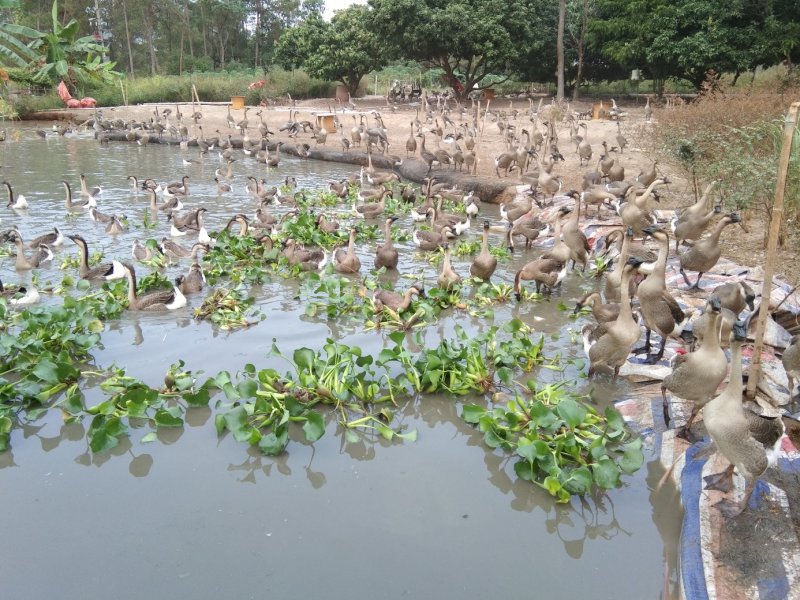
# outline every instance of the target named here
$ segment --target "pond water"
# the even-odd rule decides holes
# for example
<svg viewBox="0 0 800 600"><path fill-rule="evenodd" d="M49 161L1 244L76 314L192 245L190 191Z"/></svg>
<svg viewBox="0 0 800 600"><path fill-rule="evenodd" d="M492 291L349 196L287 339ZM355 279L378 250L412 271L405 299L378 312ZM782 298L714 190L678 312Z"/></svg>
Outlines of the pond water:
<svg viewBox="0 0 800 600"><path fill-rule="evenodd" d="M428 396L401 404L399 421L420 433L416 442L388 442L375 433L349 443L333 419L328 423L326 435L313 445L294 437L283 456L270 457L215 432L213 409L189 409L184 429L159 430L156 442L143 444L136 429L108 454L91 454L85 436L86 423L65 424L58 410L13 431L10 451L0 455L0 502L4 510L0 570L5 598L80 597L95 598L188 597L254 598L277 593L290 597L469 598L565 596L592 598L673 598L681 511L673 488L652 491L663 472L652 447L646 448L646 466L611 492L558 506L544 490L516 478L510 460L484 446L481 433L460 419L461 402ZM181 158L197 158L174 147L117 143L103 148L85 134L39 139L32 127L22 126L17 140L0 145L1 176L29 201L30 210L17 215L2 204L0 230L17 223L28 240L60 224L65 233L81 233L92 249L128 262L132 240L169 236L165 221L146 231L141 226L149 198L130 189L127 175L172 181L189 174L192 206L206 206L208 231L220 229L235 212L253 213L255 202L244 192L244 175L266 176L269 184L279 184L287 174L295 176L300 187L315 188L351 173L352 166L284 158L270 174L243 156L234 165L234 194L218 197L213 179L219 160L211 155L198 165L184 166ZM358 321L307 317L298 296L298 282L276 278L251 291L265 320L244 331L222 332L192 318L191 307L166 314L126 314L108 325L94 359L99 366L123 365L129 375L158 386L168 366L181 358L193 372L239 371L246 363L286 371L287 364L267 355L274 337L285 355L302 346L319 348L327 337L375 354L386 344L386 332L366 331ZM519 318L547 337L545 353L580 359L583 351L570 334L581 326L559 309L595 284L573 273L551 300L507 304L495 310L493 324ZM66 217L61 179L72 182L77 198L79 174L103 188L98 210L127 214L131 229L113 238L83 213ZM451 335L458 324L470 334L486 328L487 320L446 313L422 334L428 347ZM437 268L415 259L411 240L400 243L401 273L421 274L434 286ZM600 407L631 392L628 387L600 379L591 386ZM573 379L580 394L591 390L572 363L564 371L533 372L541 380ZM67 239L52 266L40 271L40 287L61 281L60 258L77 250ZM500 265L495 280L511 283L516 268L536 255L524 250ZM0 276L4 282L27 282L33 274L15 271L11 259L0 259ZM364 272L373 265L374 244L359 249ZM481 217L499 225L498 208L483 204ZM453 258L456 270L466 276L471 258ZM186 261L166 268L169 278L186 271ZM203 294L190 298L190 307L200 305ZM405 216L397 224L410 230L411 220ZM479 236L478 226L466 235Z"/></svg>

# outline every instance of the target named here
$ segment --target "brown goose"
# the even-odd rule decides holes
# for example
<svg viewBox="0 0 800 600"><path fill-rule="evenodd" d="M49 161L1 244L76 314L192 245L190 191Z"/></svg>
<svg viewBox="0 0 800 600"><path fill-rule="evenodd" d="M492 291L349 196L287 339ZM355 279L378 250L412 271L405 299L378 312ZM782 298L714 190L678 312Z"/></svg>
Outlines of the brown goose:
<svg viewBox="0 0 800 600"><path fill-rule="evenodd" d="M330 220L322 213L316 218L316 225L318 229L324 233L334 234L338 231L340 227L340 223L335 220Z"/></svg>
<svg viewBox="0 0 800 600"><path fill-rule="evenodd" d="M709 317L704 335L704 344L692 353L675 356L673 370L663 381L661 386L665 424L669 425L670 421L668 400L666 394L667 390L679 397L693 402L692 412L687 423L677 435L681 437L688 437L690 427L699 411L710 399L727 374L728 360L720 345L718 331L721 307L720 300L712 295L708 300L705 310L709 312Z"/></svg>
<svg viewBox="0 0 800 600"><path fill-rule="evenodd" d="M355 252L355 246L356 232L355 228L351 228L349 234L349 240L346 250L341 248L337 249L333 255L334 268L337 272L344 273L356 273L360 270L361 264L359 259Z"/></svg>
<svg viewBox="0 0 800 600"><path fill-rule="evenodd" d="M128 263L123 263L128 282L128 310L139 311L150 311L173 310L180 308L186 305L186 299L182 292L175 286L170 290L158 290L142 295L138 295L136 287L136 277L134 267Z"/></svg>
<svg viewBox="0 0 800 600"><path fill-rule="evenodd" d="M581 196L576 190L570 190L566 195L576 200L576 206L569 218L562 228L562 232L564 243L570 248L570 257L573 262L573 270L578 262L582 262L582 270L585 270L588 260L588 253L592 250L585 235L580 228Z"/></svg>
<svg viewBox="0 0 800 600"><path fill-rule="evenodd" d="M655 217L650 211L648 202L651 198L659 202L658 198L653 192L656 187L670 182L665 178L654 180L646 189L643 194L637 195L634 188L630 188L626 194L626 202L621 204L617 203L619 214L625 226L633 228L635 235L643 235L643 231L646 227L657 224Z"/></svg>
<svg viewBox="0 0 800 600"><path fill-rule="evenodd" d="M39 248L40 244L45 244L50 248L62 246L64 237L58 227L53 227L53 231L39 236L27 243L28 248Z"/></svg>
<svg viewBox="0 0 800 600"><path fill-rule="evenodd" d="M205 276L200 265L195 261L190 267L189 273L179 276L176 280L177 288L184 294L191 294L201 292L206 282Z"/></svg>
<svg viewBox="0 0 800 600"><path fill-rule="evenodd" d="M488 243L488 235L490 224L488 220L484 222L483 229L481 249L474 259L470 267L470 272L471 276L481 279L485 281L489 281L497 266L497 259L490 254Z"/></svg>
<svg viewBox="0 0 800 600"><path fill-rule="evenodd" d="M554 240L554 246L543 254L543 258L551 258L565 266L572 257L572 251L562 238L562 226L561 219L565 214L569 214L570 210L563 206L556 215L555 219L554 232L553 236Z"/></svg>
<svg viewBox="0 0 800 600"><path fill-rule="evenodd" d="M396 269L398 263L399 257L397 249L394 247L391 234L391 226L397 220L397 216L386 219L384 223L384 244L378 244L376 250L375 269L385 268L388 269Z"/></svg>
<svg viewBox="0 0 800 600"><path fill-rule="evenodd" d="M437 250L445 244L449 238L453 237L452 229L447 226L438 232L427 230L414 230L412 236L413 241L417 247L424 251L433 251Z"/></svg>
<svg viewBox="0 0 800 600"><path fill-rule="evenodd" d="M89 257L88 246L84 238L79 235L69 235L68 237L78 246L80 258L79 274L82 279L93 280L103 279L106 280L113 280L125 277L125 270L122 262L115 260L99 264L93 267L89 267Z"/></svg>
<svg viewBox="0 0 800 600"><path fill-rule="evenodd" d="M556 286L560 284L566 274L566 264L551 257L543 256L526 264L516 273L514 283L514 291L517 301L521 301L521 281L526 281L533 280L536 284L536 292L539 293L542 285L547 288L548 293L552 291Z"/></svg>
<svg viewBox="0 0 800 600"><path fill-rule="evenodd" d="M707 201L710 193L717 181L712 181L706 188L702 196L698 199L696 203L680 211L676 211L671 223L672 232L675 239L675 251L677 254L680 241L688 239L693 240L699 239L708 225L721 211L721 205L717 204L709 209L707 206Z"/></svg>
<svg viewBox="0 0 800 600"><path fill-rule="evenodd" d="M740 222L742 218L736 213L730 213L721 219L712 230L711 234L698 240L686 250L679 254L680 262L680 272L690 289L700 289L700 280L703 274L707 272L715 266L721 255L720 236L724 228L731 224ZM699 272L696 282L692 286L685 272L686 269Z"/></svg>
<svg viewBox="0 0 800 600"><path fill-rule="evenodd" d="M646 329L645 346L633 352L638 354L643 352L648 355L646 362L653 365L662 358L665 350L665 345L668 337L679 337L688 323L688 315L684 312L671 294L667 291L665 278L666 270L666 263L669 251L669 237L661 228L649 227L643 231L659 242L659 254L652 271L645 280L639 284L637 292ZM657 355L650 355L650 336L654 329L661 337L661 344Z"/></svg>
<svg viewBox="0 0 800 600"><path fill-rule="evenodd" d="M422 284L416 283L410 286L402 295L396 292L385 290L376 290L373 294L374 309L376 313L380 312L386 307L396 312L400 313L408 309L412 301L412 296L417 295L424 297L425 295Z"/></svg>
<svg viewBox="0 0 800 600"><path fill-rule="evenodd" d="M618 375L620 369L625 363L630 353L632 347L639 338L641 334L640 326L633 317L629 296L623 295L620 305L620 313L616 320L599 326L600 332L597 327L589 325L583 327L582 332L584 350L590 361L588 375L591 379L599 367L603 367L613 369L615 380ZM622 287L626 288L640 262L637 258L628 258L622 271Z"/></svg>
<svg viewBox="0 0 800 600"><path fill-rule="evenodd" d="M612 302L605 304L603 303L599 292L595 291L585 295L579 299L573 312L577 313L585 306L590 306L594 317L599 323L608 323L616 320L620 313L620 303Z"/></svg>
<svg viewBox="0 0 800 600"><path fill-rule="evenodd" d="M738 316L746 307L752 312L754 308L755 294L751 286L744 281L736 281L719 285L711 292L720 299L722 307L728 309Z"/></svg>
<svg viewBox="0 0 800 600"><path fill-rule="evenodd" d="M299 267L302 271L321 270L327 263L328 257L327 252L323 249L306 249L299 247L293 238L282 241L283 249L283 253L286 257L290 265Z"/></svg>
<svg viewBox="0 0 800 600"><path fill-rule="evenodd" d="M438 277L438 283L439 287L448 291L452 289L461 282L461 276L453 269L450 258L450 252L449 243L445 243L443 247L444 249L444 258L442 264L442 269Z"/></svg>
<svg viewBox="0 0 800 600"><path fill-rule="evenodd" d="M633 237L634 233L632 228L626 228L622 237L622 241L619 256L614 268L611 272L606 274L604 285L604 294L607 301L616 302L620 301L622 285L622 276L624 268L630 256L631 241ZM636 287L635 281L632 276L628 281L628 297L631 298L635 295ZM637 264L641 265L641 259Z"/></svg>
<svg viewBox="0 0 800 600"><path fill-rule="evenodd" d="M364 204L357 206L353 202L352 209L352 215L357 218L374 219L382 215L385 209L385 201L386 197L393 197L393 192L388 189L383 189L377 202Z"/></svg>
<svg viewBox="0 0 800 600"><path fill-rule="evenodd" d="M20 270L30 270L38 267L45 262L53 258L52 252L46 244L40 244L32 255L28 256L25 255L24 246L22 239L16 229L9 231L8 239L14 243L16 247L15 269Z"/></svg>

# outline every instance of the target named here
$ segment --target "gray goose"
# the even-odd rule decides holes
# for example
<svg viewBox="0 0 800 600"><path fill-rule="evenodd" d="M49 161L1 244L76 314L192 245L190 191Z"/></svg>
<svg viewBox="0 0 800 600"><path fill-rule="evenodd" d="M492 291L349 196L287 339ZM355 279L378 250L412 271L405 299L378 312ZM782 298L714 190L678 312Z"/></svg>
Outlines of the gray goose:
<svg viewBox="0 0 800 600"><path fill-rule="evenodd" d="M790 398L794 393L794 388L795 378L800 378L800 335L795 335L781 357L783 366L787 375Z"/></svg>
<svg viewBox="0 0 800 600"><path fill-rule="evenodd" d="M192 245L190 249L186 248L174 241L166 237L163 237L159 246L161 253L170 258L186 258L190 257L196 259L199 252L207 252L210 245L198 242Z"/></svg>
<svg viewBox="0 0 800 600"><path fill-rule="evenodd" d="M675 357L672 371L663 381L661 387L665 423L669 425L670 421L668 401L666 395L667 390L679 397L693 402L692 412L686 424L677 435L681 437L688 437L690 427L699 411L710 399L727 374L728 360L720 345L718 332L721 306L720 300L712 295L708 300L705 310L709 312L709 316L704 334L705 343L698 349L693 352Z"/></svg>
<svg viewBox="0 0 800 600"><path fill-rule="evenodd" d="M93 267L89 267L89 255L88 246L84 238L79 235L69 235L68 237L78 246L80 258L79 274L82 279L91 280L113 280L125 277L125 270L122 262L115 260L99 264Z"/></svg>
<svg viewBox="0 0 800 600"><path fill-rule="evenodd" d="M136 277L133 265L126 263L122 263L128 280L128 310L137 311L151 311L174 310L182 307L186 305L186 299L182 292L175 286L170 290L158 290L142 295L138 294L136 288Z"/></svg>
<svg viewBox="0 0 800 600"><path fill-rule="evenodd" d="M53 231L39 236L27 243L29 248L38 248L41 244L45 244L50 248L62 246L64 237L58 227L53 227Z"/></svg>
<svg viewBox="0 0 800 600"><path fill-rule="evenodd" d="M485 281L489 281L497 266L497 259L490 254L488 243L488 235L490 224L488 220L484 222L483 228L481 249L474 259L470 267L470 276L481 279Z"/></svg>
<svg viewBox="0 0 800 600"><path fill-rule="evenodd" d="M767 449L753 434L753 421L757 419L756 430L760 429L773 444L771 450L776 450L785 430L782 419L765 419L747 411L742 404L743 380L742 376L741 347L746 338L746 329L744 323L740 322L734 325L731 343L731 367L730 380L724 391L707 403L704 409L704 424L718 451L731 463L731 467L722 473L712 477L708 489L729 490L734 466L747 481L743 497L739 504L724 499L715 505L723 515L729 518L735 517L746 508L758 477L764 473L769 465Z"/></svg>
<svg viewBox="0 0 800 600"><path fill-rule="evenodd" d="M335 251L333 256L334 268L337 272L344 273L355 273L359 272L361 265L360 260L355 252L356 228L350 228L348 244L346 249L340 248Z"/></svg>
<svg viewBox="0 0 800 600"><path fill-rule="evenodd" d="M679 254L680 264L680 272L689 289L700 289L700 282L702 275L714 267L721 256L720 236L724 228L731 224L740 222L742 218L736 213L730 213L721 219L712 230L710 235L695 241L693 245ZM687 269L699 272L696 282L692 286L686 274Z"/></svg>
<svg viewBox="0 0 800 600"><path fill-rule="evenodd" d="M144 261L153 259L155 253L153 249L147 245L142 243L138 238L135 238L132 243L131 253L133 258L138 261ZM160 247L158 251L160 252Z"/></svg>
<svg viewBox="0 0 800 600"><path fill-rule="evenodd" d="M322 213L316 218L316 225L318 229L324 233L334 234L339 231L340 226L339 222L335 220L330 220Z"/></svg>
<svg viewBox="0 0 800 600"><path fill-rule="evenodd" d="M640 326L633 317L631 308L630 299L627 295L623 295L620 304L620 312L618 318L611 322L597 326L585 325L582 331L584 350L590 362L588 373L589 379L594 375L599 367L603 367L613 369L614 379L618 376L619 370L625 363L633 346L641 334ZM638 259L632 257L627 259L622 272L622 288L627 286L640 262Z"/></svg>
<svg viewBox="0 0 800 600"><path fill-rule="evenodd" d="M96 201L93 195L83 200L74 200L70 184L66 180L62 180L61 182L65 189L65 206L67 210L80 210L93 207L96 207Z"/></svg>
<svg viewBox="0 0 800 600"><path fill-rule="evenodd" d="M397 216L386 219L384 223L384 236L385 240L384 244L378 244L376 250L375 269L385 268L388 269L396 269L399 261L399 255L397 249L394 247L391 235L391 225L397 220Z"/></svg>
<svg viewBox="0 0 800 600"><path fill-rule="evenodd" d="M398 313L400 313L408 309L412 301L412 296L417 295L424 297L425 293L422 284L416 283L410 286L402 295L396 292L381 289L377 290L373 293L374 313L380 313L384 307L388 308Z"/></svg>

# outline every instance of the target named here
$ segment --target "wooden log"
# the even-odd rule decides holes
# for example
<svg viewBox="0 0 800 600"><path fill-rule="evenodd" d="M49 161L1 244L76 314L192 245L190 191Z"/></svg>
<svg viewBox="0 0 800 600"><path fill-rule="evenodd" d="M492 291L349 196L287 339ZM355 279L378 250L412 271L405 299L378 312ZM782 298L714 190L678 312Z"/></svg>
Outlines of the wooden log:
<svg viewBox="0 0 800 600"><path fill-rule="evenodd" d="M426 163L418 159L402 159L393 155L372 154L371 161L374 168L394 171L403 178L421 184L428 176L433 177L435 181L459 188L466 193L473 191L483 202L499 204L509 201L517 194L514 183L507 180L470 175L465 172L449 169L435 168L429 171ZM368 154L361 152L347 152L310 146L307 150L301 149L302 145L283 142L280 147L280 152L292 156L362 166L370 164ZM112 130L98 134L98 137L105 137L108 141L123 142L137 141L127 139L130 132L121 130ZM149 143L158 144L179 145L182 140L169 136L159 137L155 134L150 134ZM243 145L242 137L231 137L231 144L234 148L241 149ZM277 143L269 142L269 151L277 151ZM197 139L188 140L189 147L197 147ZM266 146L262 141L262 150Z"/></svg>

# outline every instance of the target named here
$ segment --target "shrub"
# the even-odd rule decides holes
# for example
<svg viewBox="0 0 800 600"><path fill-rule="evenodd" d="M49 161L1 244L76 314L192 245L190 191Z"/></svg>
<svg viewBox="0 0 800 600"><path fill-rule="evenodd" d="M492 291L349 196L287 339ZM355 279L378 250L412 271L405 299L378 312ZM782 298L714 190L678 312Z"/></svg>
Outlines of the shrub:
<svg viewBox="0 0 800 600"><path fill-rule="evenodd" d="M658 122L653 125L652 152L682 171L690 181L719 181L716 192L724 200L726 209L761 212L766 218L770 215L774 198L778 159L782 145L783 115L795 94L782 94L778 88L764 89L753 87L739 91L725 84L714 89L706 86L696 101L672 110L660 111ZM785 197L787 214L785 232L795 231L800 220L800 150L795 142Z"/></svg>

